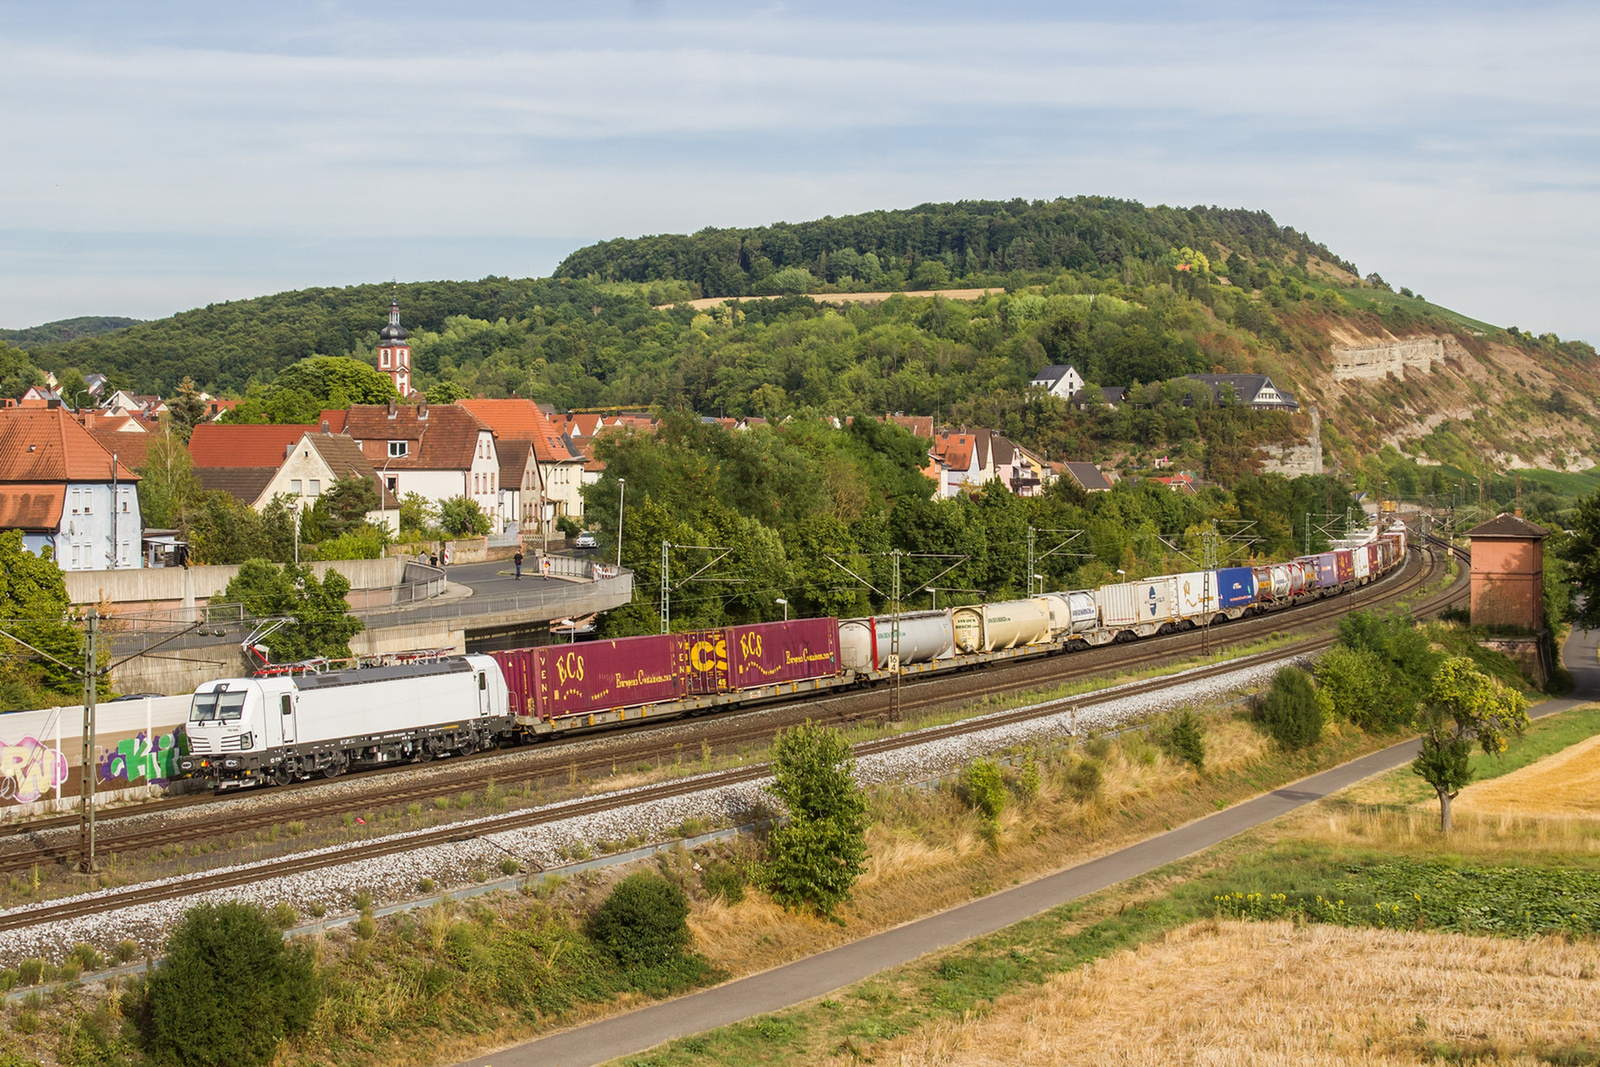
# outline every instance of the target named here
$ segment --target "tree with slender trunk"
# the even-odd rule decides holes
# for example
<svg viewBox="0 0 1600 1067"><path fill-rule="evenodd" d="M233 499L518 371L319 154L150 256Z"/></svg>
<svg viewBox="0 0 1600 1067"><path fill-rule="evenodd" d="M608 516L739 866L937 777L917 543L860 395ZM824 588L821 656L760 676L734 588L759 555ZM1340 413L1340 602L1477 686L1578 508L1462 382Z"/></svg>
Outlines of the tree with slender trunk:
<svg viewBox="0 0 1600 1067"><path fill-rule="evenodd" d="M1417 722L1422 734L1422 749L1413 762L1413 771L1435 789L1440 803L1441 831L1448 834L1452 829L1452 802L1473 777L1470 758L1473 747L1498 755L1506 750L1510 736L1521 736L1529 722L1525 697L1478 670L1468 657L1453 657L1444 661L1436 672Z"/></svg>

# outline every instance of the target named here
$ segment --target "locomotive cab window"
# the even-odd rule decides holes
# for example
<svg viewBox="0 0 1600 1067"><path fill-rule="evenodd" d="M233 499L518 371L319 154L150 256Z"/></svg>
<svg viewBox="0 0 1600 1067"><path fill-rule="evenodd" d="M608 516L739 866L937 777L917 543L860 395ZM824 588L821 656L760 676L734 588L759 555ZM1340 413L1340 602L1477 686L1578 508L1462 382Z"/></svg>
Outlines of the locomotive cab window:
<svg viewBox="0 0 1600 1067"><path fill-rule="evenodd" d="M486 672L478 672L478 687L480 691L486 690Z"/></svg>
<svg viewBox="0 0 1600 1067"><path fill-rule="evenodd" d="M189 722L237 721L240 719L247 694L243 691L227 692L197 693L194 698Z"/></svg>
<svg viewBox="0 0 1600 1067"><path fill-rule="evenodd" d="M292 712L292 697L285 693L281 698L281 711L283 715L290 715Z"/></svg>

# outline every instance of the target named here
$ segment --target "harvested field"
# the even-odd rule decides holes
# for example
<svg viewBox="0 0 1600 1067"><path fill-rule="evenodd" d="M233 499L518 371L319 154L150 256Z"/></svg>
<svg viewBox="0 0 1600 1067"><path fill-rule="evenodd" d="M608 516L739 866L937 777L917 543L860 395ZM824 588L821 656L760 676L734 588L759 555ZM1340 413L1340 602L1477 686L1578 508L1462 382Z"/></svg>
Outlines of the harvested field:
<svg viewBox="0 0 1600 1067"><path fill-rule="evenodd" d="M1534 1063L1539 1058L1600 1048L1600 945L1556 938L1531 941L1330 926L1205 921L1188 926L1139 949L1115 955L1054 978L1041 991L1002 999L992 1012L957 1023L932 1024L872 1048L874 1061L899 1067L982 1067L1019 1064L1254 1064L1258 1065L1411 1064L1426 1062ZM836 1057L837 1067L857 1060Z"/></svg>
<svg viewBox="0 0 1600 1067"><path fill-rule="evenodd" d="M1504 776L1468 786L1454 804L1458 811L1486 814L1583 816L1600 819L1600 736L1595 736Z"/></svg>

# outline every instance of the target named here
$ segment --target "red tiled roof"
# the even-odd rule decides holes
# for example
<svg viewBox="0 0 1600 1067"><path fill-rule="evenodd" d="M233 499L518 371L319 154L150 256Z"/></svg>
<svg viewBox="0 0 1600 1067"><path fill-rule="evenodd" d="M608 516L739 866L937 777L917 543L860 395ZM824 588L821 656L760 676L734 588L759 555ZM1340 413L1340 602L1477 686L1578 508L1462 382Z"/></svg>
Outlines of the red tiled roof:
<svg viewBox="0 0 1600 1067"><path fill-rule="evenodd" d="M929 438L934 438L933 418L928 416L885 415L884 421L891 422L896 424L918 436Z"/></svg>
<svg viewBox="0 0 1600 1067"><path fill-rule="evenodd" d="M305 434L319 430L317 426L272 424L264 425L243 425L202 423L195 426L189 444L192 465L196 468L277 468L281 466L292 448Z"/></svg>
<svg viewBox="0 0 1600 1067"><path fill-rule="evenodd" d="M66 487L63 482L54 484L38 484L22 483L0 484L0 529L20 529L26 531L54 531L59 529L64 506Z"/></svg>
<svg viewBox="0 0 1600 1067"><path fill-rule="evenodd" d="M0 411L0 482L54 483L112 481L112 456L67 412L60 409L8 408ZM125 463L118 462L118 478L125 481L138 480Z"/></svg>
<svg viewBox="0 0 1600 1067"><path fill-rule="evenodd" d="M491 429L467 409L453 404L428 406L425 418L421 416L421 405L397 405L393 419L386 405L352 405L344 421L344 432L360 442L367 456L375 465L386 464L390 470L468 470L473 464L481 432ZM408 456L389 460L386 443L391 440L405 440L411 443Z"/></svg>
<svg viewBox="0 0 1600 1067"><path fill-rule="evenodd" d="M537 460L544 463L560 462L575 459L539 408L526 398L497 399L475 398L455 401L457 405L466 409L494 431L496 437L509 441L532 442Z"/></svg>
<svg viewBox="0 0 1600 1067"><path fill-rule="evenodd" d="M345 427L349 412L345 409L323 409L319 415L319 428L322 423L327 423L329 432L336 433L345 433Z"/></svg>
<svg viewBox="0 0 1600 1067"><path fill-rule="evenodd" d="M156 435L146 432L128 432L101 428L101 423L97 421L95 427L88 432L107 452L116 455L119 464L135 470L143 466Z"/></svg>

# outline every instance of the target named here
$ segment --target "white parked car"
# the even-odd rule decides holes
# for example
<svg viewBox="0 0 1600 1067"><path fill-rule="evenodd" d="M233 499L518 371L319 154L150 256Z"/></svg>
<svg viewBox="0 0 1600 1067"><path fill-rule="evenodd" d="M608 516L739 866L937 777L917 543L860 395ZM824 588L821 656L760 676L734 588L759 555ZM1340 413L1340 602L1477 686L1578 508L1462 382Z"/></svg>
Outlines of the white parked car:
<svg viewBox="0 0 1600 1067"><path fill-rule="evenodd" d="M579 549L593 549L598 547L596 538L591 532L585 531L579 534L575 541L575 547Z"/></svg>

